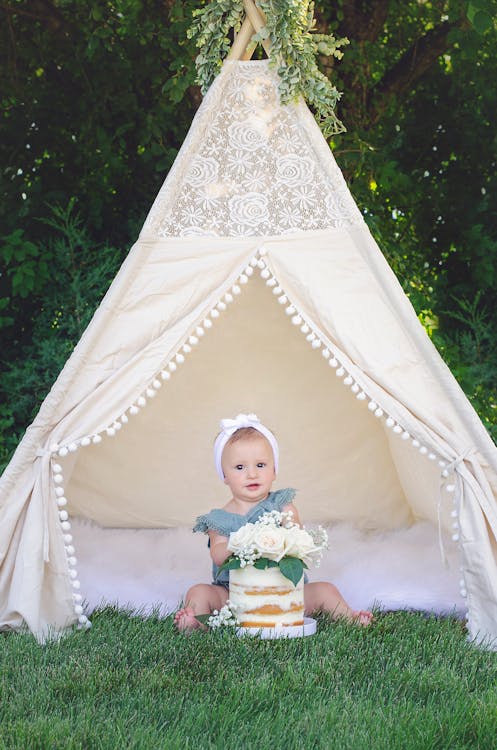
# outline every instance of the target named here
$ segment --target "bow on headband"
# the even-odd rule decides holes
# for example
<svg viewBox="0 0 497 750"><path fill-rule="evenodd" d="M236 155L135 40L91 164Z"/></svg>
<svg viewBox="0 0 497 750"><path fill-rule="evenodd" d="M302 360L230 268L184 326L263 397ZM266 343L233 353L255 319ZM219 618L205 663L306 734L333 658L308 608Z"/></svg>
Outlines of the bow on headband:
<svg viewBox="0 0 497 750"><path fill-rule="evenodd" d="M237 415L234 419L227 418L220 421L221 431L216 439L214 447L214 454L216 470L221 480L224 480L224 473L222 469L222 454L225 446L230 437L238 430L244 428L251 427L261 433L267 439L271 446L273 452L275 472L278 472L278 462L279 454L277 442L272 432L259 421L257 415L253 414L242 414Z"/></svg>
<svg viewBox="0 0 497 750"><path fill-rule="evenodd" d="M222 419L220 423L221 427L221 431L226 433L230 436L239 429L248 427L252 427L257 430L261 424L256 414L239 414L233 419Z"/></svg>

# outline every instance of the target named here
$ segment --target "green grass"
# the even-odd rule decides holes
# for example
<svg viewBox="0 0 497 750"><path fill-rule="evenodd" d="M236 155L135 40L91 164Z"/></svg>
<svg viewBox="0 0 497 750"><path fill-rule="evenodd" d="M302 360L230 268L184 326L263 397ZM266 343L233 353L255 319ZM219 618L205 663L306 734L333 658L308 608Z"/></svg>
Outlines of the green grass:
<svg viewBox="0 0 497 750"><path fill-rule="evenodd" d="M0 641L0 748L75 748L144 748L224 748L231 750L300 750L310 748L394 749L469 748L497 748L497 653L485 651L468 644L460 622L406 613L379 615L374 625L366 629L320 619L316 636L299 639L268 641L236 637L232 632L183 635L175 633L171 619L139 618L108 609L94 614L92 630L75 632L55 643L41 647L28 635L3 634Z"/></svg>

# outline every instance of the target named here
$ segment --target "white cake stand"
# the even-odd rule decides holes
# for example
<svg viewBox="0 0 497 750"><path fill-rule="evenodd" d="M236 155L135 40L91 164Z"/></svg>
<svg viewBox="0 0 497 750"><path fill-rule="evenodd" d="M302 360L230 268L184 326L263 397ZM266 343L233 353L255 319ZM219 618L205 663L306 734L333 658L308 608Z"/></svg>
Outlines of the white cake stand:
<svg viewBox="0 0 497 750"><path fill-rule="evenodd" d="M238 636L250 635L264 639L287 638L291 638L309 636L316 633L317 625L316 620L305 616L303 625L291 626L280 626L272 628L259 628L241 627L236 630Z"/></svg>

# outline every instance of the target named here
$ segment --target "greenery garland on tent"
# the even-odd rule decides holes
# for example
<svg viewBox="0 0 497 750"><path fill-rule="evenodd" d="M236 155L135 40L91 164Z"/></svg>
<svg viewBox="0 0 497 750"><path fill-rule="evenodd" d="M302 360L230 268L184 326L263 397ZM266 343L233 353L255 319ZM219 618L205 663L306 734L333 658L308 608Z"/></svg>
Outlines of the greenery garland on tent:
<svg viewBox="0 0 497 750"><path fill-rule="evenodd" d="M302 96L314 110L317 120L326 138L346 130L334 111L341 94L325 75L318 69L317 60L318 55L332 56L339 60L344 56L340 48L349 43L347 38L338 39L332 34L320 34L315 32L314 3L307 0L257 0L257 5L265 16L266 26L252 36L252 42L261 42L267 38L271 44L269 63L276 68L280 79L279 90L281 102L286 104ZM187 33L189 38L195 38L195 45L201 50L196 59L197 80L204 94L219 72L232 43L229 35L232 28L237 34L240 29L244 14L243 0L214 0L204 7L193 12L193 22Z"/></svg>

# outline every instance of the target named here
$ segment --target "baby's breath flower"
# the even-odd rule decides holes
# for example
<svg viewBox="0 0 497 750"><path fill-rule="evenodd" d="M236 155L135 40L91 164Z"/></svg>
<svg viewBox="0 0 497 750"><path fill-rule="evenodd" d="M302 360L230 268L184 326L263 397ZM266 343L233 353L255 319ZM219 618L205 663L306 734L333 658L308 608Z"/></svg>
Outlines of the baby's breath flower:
<svg viewBox="0 0 497 750"><path fill-rule="evenodd" d="M214 610L212 614L207 620L207 624L210 628L215 629L222 627L232 627L239 624L236 615L236 606L231 603L229 599L228 599L225 605L219 610Z"/></svg>

